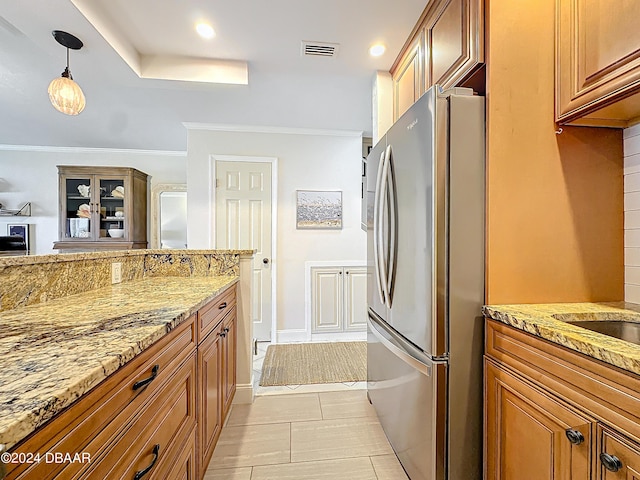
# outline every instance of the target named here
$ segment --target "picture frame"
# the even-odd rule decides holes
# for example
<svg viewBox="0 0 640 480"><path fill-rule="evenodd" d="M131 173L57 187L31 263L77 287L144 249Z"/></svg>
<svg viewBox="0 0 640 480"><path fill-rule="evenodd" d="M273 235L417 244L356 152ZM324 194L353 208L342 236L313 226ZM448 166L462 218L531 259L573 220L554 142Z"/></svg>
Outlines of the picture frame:
<svg viewBox="0 0 640 480"><path fill-rule="evenodd" d="M296 229L303 229L337 230L342 229L342 191L330 191L296 190Z"/></svg>
<svg viewBox="0 0 640 480"><path fill-rule="evenodd" d="M27 247L27 251L30 251L29 227L29 224L7 224L7 235L9 236L18 235L23 237Z"/></svg>

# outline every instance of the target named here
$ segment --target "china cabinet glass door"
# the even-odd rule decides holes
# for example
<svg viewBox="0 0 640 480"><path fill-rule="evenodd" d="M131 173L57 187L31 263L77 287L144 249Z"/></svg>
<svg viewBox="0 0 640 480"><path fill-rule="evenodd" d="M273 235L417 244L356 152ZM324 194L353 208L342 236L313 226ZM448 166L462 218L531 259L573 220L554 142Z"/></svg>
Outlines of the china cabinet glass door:
<svg viewBox="0 0 640 480"><path fill-rule="evenodd" d="M65 217L62 222L65 227L65 238L70 239L87 239L91 238L93 229L92 220L94 202L92 201L91 180L90 176L82 178L66 178L65 183L65 194L63 198L64 206L63 213Z"/></svg>
<svg viewBox="0 0 640 480"><path fill-rule="evenodd" d="M125 180L122 178L99 178L96 183L99 185L99 207L100 219L99 238L124 238L128 220L126 217L125 200Z"/></svg>

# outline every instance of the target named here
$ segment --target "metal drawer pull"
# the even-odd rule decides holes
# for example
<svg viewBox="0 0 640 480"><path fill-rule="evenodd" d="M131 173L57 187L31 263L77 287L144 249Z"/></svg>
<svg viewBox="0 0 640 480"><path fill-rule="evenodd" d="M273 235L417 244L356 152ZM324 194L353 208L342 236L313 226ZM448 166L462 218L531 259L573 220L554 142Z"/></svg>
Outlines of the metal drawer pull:
<svg viewBox="0 0 640 480"><path fill-rule="evenodd" d="M218 308L221 310L227 307L227 302L224 302L220 304Z"/></svg>
<svg viewBox="0 0 640 480"><path fill-rule="evenodd" d="M224 333L228 333L230 329L227 327L226 326L223 330Z"/></svg>
<svg viewBox="0 0 640 480"><path fill-rule="evenodd" d="M600 454L600 459L602 463L606 469L612 472L616 472L620 470L623 466L621 461L615 456L609 454L605 452Z"/></svg>
<svg viewBox="0 0 640 480"><path fill-rule="evenodd" d="M578 445L584 442L584 438L583 434L579 431L572 429L566 429L565 433L567 437L571 444Z"/></svg>
<svg viewBox="0 0 640 480"><path fill-rule="evenodd" d="M226 337L226 332L220 332L218 335L221 337Z"/></svg>
<svg viewBox="0 0 640 480"><path fill-rule="evenodd" d="M139 480L151 470L154 466L158 458L160 449L160 445L156 444L153 449L152 453L153 453L154 457L150 465L144 469L136 472L134 476L134 480Z"/></svg>
<svg viewBox="0 0 640 480"><path fill-rule="evenodd" d="M152 369L152 373L150 377L143 380L138 381L134 383L132 387L134 391L139 389L147 385L153 381L156 378L160 368L158 364L155 364Z"/></svg>

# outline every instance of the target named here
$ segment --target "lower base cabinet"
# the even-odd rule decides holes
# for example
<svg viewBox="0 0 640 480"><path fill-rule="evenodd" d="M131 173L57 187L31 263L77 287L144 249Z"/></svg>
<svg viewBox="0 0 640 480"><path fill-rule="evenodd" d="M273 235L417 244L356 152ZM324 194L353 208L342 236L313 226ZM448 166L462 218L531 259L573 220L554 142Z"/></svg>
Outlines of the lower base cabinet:
<svg viewBox="0 0 640 480"><path fill-rule="evenodd" d="M640 377L579 354L495 321L488 320L486 329L485 382L485 480L640 480Z"/></svg>
<svg viewBox="0 0 640 480"><path fill-rule="evenodd" d="M486 459L487 479L526 479L534 480L559 479L590 480L592 432L592 422L524 381L502 369L490 360L485 360L486 387L486 411L492 413L486 423L487 450ZM573 434L574 443L567 435L570 430Z"/></svg>
<svg viewBox="0 0 640 480"><path fill-rule="evenodd" d="M199 414L198 426L199 442L198 440L200 454L198 460L199 478L203 478L214 450L235 393L236 387L236 308L234 304L223 318L198 346L198 360L199 382L198 386L199 398L198 410Z"/></svg>
<svg viewBox="0 0 640 480"><path fill-rule="evenodd" d="M11 449L10 453L50 454L62 452L90 455L90 462L58 463L8 464L5 480L51 480L56 479L125 480L202 480L236 391L236 294L234 285L215 298L174 330L121 368L76 402Z"/></svg>

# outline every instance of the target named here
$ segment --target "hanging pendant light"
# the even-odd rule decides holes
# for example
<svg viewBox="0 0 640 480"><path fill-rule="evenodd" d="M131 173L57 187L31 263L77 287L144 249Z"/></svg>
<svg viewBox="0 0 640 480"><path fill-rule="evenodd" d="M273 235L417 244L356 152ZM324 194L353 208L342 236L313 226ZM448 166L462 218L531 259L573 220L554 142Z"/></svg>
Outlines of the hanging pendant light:
<svg viewBox="0 0 640 480"><path fill-rule="evenodd" d="M49 84L48 91L49 97L52 104L58 111L68 115L77 115L82 112L85 106L85 97L79 85L74 81L69 68L69 49L79 50L83 46L83 42L73 35L63 31L54 30L52 33L56 41L67 48L67 65L61 77L55 79Z"/></svg>

